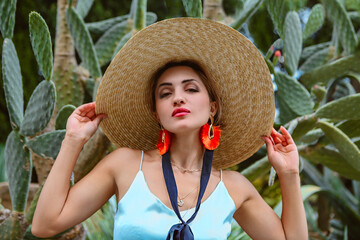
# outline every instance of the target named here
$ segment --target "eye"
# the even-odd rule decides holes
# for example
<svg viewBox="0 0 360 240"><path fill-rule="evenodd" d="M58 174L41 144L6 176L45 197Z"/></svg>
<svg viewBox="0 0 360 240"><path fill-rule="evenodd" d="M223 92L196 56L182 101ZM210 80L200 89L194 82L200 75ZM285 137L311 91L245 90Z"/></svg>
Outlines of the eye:
<svg viewBox="0 0 360 240"><path fill-rule="evenodd" d="M164 93L160 93L160 99L164 98L170 95L172 93L168 92L162 92Z"/></svg>
<svg viewBox="0 0 360 240"><path fill-rule="evenodd" d="M200 92L195 88L189 88L185 91L194 92Z"/></svg>

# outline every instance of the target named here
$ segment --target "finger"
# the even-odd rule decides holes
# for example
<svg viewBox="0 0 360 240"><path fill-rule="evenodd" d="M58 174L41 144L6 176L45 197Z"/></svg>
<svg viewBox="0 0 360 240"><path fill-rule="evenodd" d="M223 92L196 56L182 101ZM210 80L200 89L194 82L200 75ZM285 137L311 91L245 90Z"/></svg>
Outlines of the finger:
<svg viewBox="0 0 360 240"><path fill-rule="evenodd" d="M272 137L277 138L281 141L285 141L285 137L281 134L278 132L273 128L271 133Z"/></svg>
<svg viewBox="0 0 360 240"><path fill-rule="evenodd" d="M105 114L99 114L99 116L98 114L94 120L93 120L96 124L98 126L102 120L107 118L108 116Z"/></svg>
<svg viewBox="0 0 360 240"><path fill-rule="evenodd" d="M96 110L95 109L95 102L91 102L91 103L84 104L80 106L77 108L79 115L84 116L89 112L92 111Z"/></svg>
<svg viewBox="0 0 360 240"><path fill-rule="evenodd" d="M281 125L280 129L284 136L288 144L295 144L289 132L282 126Z"/></svg>
<svg viewBox="0 0 360 240"><path fill-rule="evenodd" d="M262 138L266 145L268 155L272 154L274 151L274 146L270 138L271 137L266 136L262 136Z"/></svg>
<svg viewBox="0 0 360 240"><path fill-rule="evenodd" d="M271 135L272 140L273 138L274 144L278 144L282 142L282 141L278 136L276 133L272 132Z"/></svg>

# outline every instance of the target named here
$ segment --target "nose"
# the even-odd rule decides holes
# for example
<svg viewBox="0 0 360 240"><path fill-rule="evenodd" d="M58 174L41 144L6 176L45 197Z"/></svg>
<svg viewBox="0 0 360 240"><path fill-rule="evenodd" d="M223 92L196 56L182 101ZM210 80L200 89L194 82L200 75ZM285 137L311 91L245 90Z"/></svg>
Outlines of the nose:
<svg viewBox="0 0 360 240"><path fill-rule="evenodd" d="M174 106L176 106L180 104L184 104L185 103L183 98L179 96L178 96L174 98L174 103L173 101Z"/></svg>

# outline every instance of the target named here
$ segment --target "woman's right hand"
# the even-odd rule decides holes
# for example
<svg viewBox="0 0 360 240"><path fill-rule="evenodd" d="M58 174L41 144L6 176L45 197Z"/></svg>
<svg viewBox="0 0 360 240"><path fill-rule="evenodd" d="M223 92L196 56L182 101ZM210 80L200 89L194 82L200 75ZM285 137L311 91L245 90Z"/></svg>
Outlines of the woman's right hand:
<svg viewBox="0 0 360 240"><path fill-rule="evenodd" d="M107 114L101 114L95 115L95 102L90 103L84 104L75 109L72 114L68 118L66 126L66 135L75 139L83 141L88 141L96 131L100 123L103 119L107 118Z"/></svg>

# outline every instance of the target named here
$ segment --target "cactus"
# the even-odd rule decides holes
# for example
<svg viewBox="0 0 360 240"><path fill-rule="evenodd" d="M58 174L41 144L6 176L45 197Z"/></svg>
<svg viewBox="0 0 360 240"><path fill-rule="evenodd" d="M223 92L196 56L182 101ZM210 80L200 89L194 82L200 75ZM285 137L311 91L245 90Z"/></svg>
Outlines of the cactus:
<svg viewBox="0 0 360 240"><path fill-rule="evenodd" d="M346 55L353 53L358 42L354 27L352 24L350 19L342 3L338 0L323 0L327 16L334 24L334 33L337 34Z"/></svg>
<svg viewBox="0 0 360 240"><path fill-rule="evenodd" d="M9 186L10 194L12 201L13 211L24 212L26 204L32 169L32 163L30 154L28 149L24 147L24 137L18 133L13 131L8 137L6 142L5 149L5 161L7 174L9 181Z"/></svg>
<svg viewBox="0 0 360 240"><path fill-rule="evenodd" d="M70 6L67 11L66 15L72 37L74 38L75 46L81 58L84 62L86 67L89 71L91 75L95 78L101 77L102 75L99 63L97 59L96 52L92 40L83 20L79 14Z"/></svg>
<svg viewBox="0 0 360 240"><path fill-rule="evenodd" d="M57 130L62 129L66 129L66 125L68 117L73 113L76 108L75 106L69 104L64 106L60 109L56 118L55 129Z"/></svg>
<svg viewBox="0 0 360 240"><path fill-rule="evenodd" d="M20 130L20 134L27 136L32 136L44 129L50 120L55 105L56 93L54 82L50 81L43 80L36 88L32 94L25 112L24 119L21 125Z"/></svg>
<svg viewBox="0 0 360 240"><path fill-rule="evenodd" d="M300 22L297 12L291 11L286 15L283 32L285 37L283 38L284 42L285 67L290 76L294 75L295 71L297 70L298 62L300 58L302 47L302 34Z"/></svg>
<svg viewBox="0 0 360 240"><path fill-rule="evenodd" d="M360 216L358 212L360 189L358 182L360 174L359 151L360 139L359 91L355 81L360 80L360 56L358 50L359 28L350 21L350 14L356 23L357 15L348 11L346 7L352 1L324 0L312 7L310 17L302 31L300 26L299 15L291 1L271 0L248 1L243 1L243 8L237 12L235 16L223 16L222 22L229 25L237 30L241 30L256 11L267 11L278 34L273 36L271 41L275 40L264 57L274 78L277 89L275 93L276 101L279 112L275 125L283 124L289 129L297 145L301 156L303 180L319 187L309 186L303 187L304 199L313 194L327 194L329 203L333 206L334 214L341 222L336 229L342 233L346 228L351 239L358 239L360 234L356 226L360 224ZM13 131L8 137L5 150L6 160L6 168L9 178L10 195L13 202L13 210L0 225L0 239L36 239L31 233L31 223L37 196L33 201L29 210L24 214L33 163L39 179L45 179L58 153L65 131L67 118L74 111L75 107L83 103L86 91L95 99L97 87L102 75L100 67L106 65L134 33L157 20L157 14L146 12L146 0L134 0L129 14L93 23L85 23L84 19L94 1L78 0L75 9L75 3L67 7L67 0L59 0L55 51L53 55L50 34L45 22L38 13L32 12L29 17L30 40L37 63L44 79L36 88L24 112L21 69L12 39L15 18L16 0L2 1L0 3L0 28L4 39L2 55L3 78L6 102ZM76 182L90 171L103 157L109 149L110 142L99 129L94 136L84 147L74 168ZM256 184L269 176L270 165L264 151L260 149L251 159L249 166L241 166L237 169ZM188 1L182 0L187 16L201 17L211 6L211 1L205 1L202 8L201 1ZM333 33L331 39L322 39L326 42L311 45L312 37L324 25L325 19L332 21ZM234 232L240 235L228 239L250 239L245 233L234 227ZM275 51L282 52L285 58L285 66L282 57L274 58ZM82 61L80 67L75 58L75 48ZM226 14L221 7L221 0L215 0L220 12ZM94 46L90 33L98 39ZM76 227L74 236L83 234ZM308 213L312 211L312 205L306 204ZM355 4L350 10L359 11L359 7ZM346 188L342 182L345 177L347 182ZM348 184L351 179L353 183L352 188ZM277 189L276 181L272 189ZM106 237L112 232L108 231Z"/></svg>
<svg viewBox="0 0 360 240"><path fill-rule="evenodd" d="M312 9L308 20L303 31L303 37L304 41L306 39L313 34L322 27L325 17L325 12L324 7L320 4L315 4Z"/></svg>
<svg viewBox="0 0 360 240"><path fill-rule="evenodd" d="M132 28L132 26L128 21L124 21L117 24L112 27L103 35L98 40L95 45L95 48L99 62L100 66L102 66L108 63L112 58L114 52L117 47L118 44L127 33L129 33ZM122 43L121 48L123 45Z"/></svg>
<svg viewBox="0 0 360 240"><path fill-rule="evenodd" d="M22 78L20 70L20 66L16 51L11 39L5 38L3 44L2 67L5 97L9 114L10 120L11 125L13 129L19 129L22 121L23 121L23 99Z"/></svg>
<svg viewBox="0 0 360 240"><path fill-rule="evenodd" d="M360 94L354 94L329 103L325 105L324 105L316 111L316 116L323 118L336 119L334 120L360 119L360 113L356 107L356 105L360 103Z"/></svg>
<svg viewBox="0 0 360 240"><path fill-rule="evenodd" d="M182 0L186 13L188 17L194 17L201 18L202 14L202 5L201 0Z"/></svg>
<svg viewBox="0 0 360 240"><path fill-rule="evenodd" d="M27 141L26 146L32 150L35 153L41 156L50 158L54 160L55 160L59 152L61 145L61 143L65 136L65 130L56 130L51 132L45 133L39 136L37 136ZM46 148L43 146L47 146Z"/></svg>
<svg viewBox="0 0 360 240"><path fill-rule="evenodd" d="M40 68L44 76L45 80L51 80L52 76L53 61L52 48L50 33L46 24L42 17L36 12L32 12L29 16L30 37L32 45L36 59L40 66Z"/></svg>
<svg viewBox="0 0 360 240"><path fill-rule="evenodd" d="M7 38L12 39L13 35L14 28L15 22L15 13L17 0L10 0L8 1L0 1L0 27L3 38Z"/></svg>

